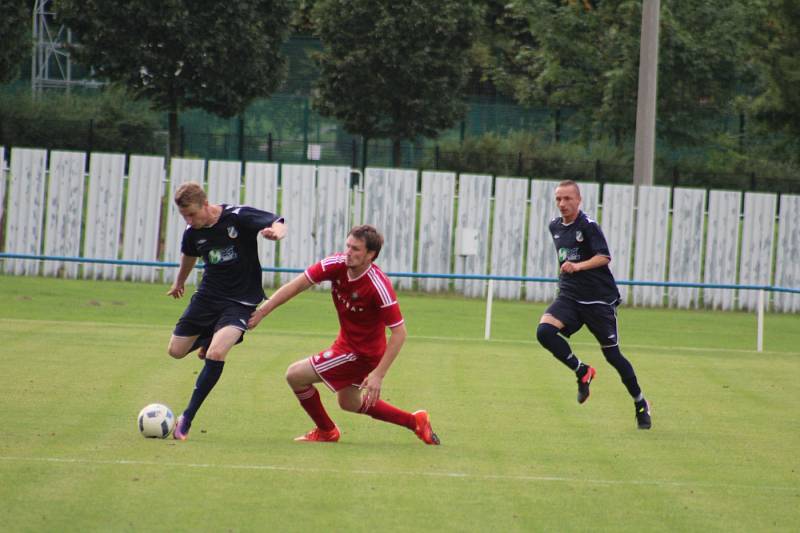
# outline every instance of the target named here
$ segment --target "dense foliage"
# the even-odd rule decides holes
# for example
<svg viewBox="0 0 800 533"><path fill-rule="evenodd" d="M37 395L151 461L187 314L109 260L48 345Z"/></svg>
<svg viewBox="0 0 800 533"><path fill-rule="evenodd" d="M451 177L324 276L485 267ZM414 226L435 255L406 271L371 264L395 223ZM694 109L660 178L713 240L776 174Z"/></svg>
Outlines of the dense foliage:
<svg viewBox="0 0 800 533"><path fill-rule="evenodd" d="M31 11L26 2L18 0L0 0L0 49L0 83L11 80L17 75L20 64L30 53L31 47L31 33L30 29Z"/></svg>
<svg viewBox="0 0 800 533"><path fill-rule="evenodd" d="M174 153L177 147L177 112L187 108L199 108L224 117L240 114L255 98L269 96L279 85L284 75L284 59L279 49L286 36L291 12L288 0L147 0L109 4L100 0L58 0L56 7L59 20L76 32L80 43L72 50L78 60L93 67L97 78L123 84L136 98L150 101L154 108L169 113L170 144Z"/></svg>
<svg viewBox="0 0 800 533"><path fill-rule="evenodd" d="M338 118L348 132L370 138L390 138L395 145L395 163L399 163L400 141L413 139L419 136L434 137L440 132L451 127L462 117L465 110L464 90L468 77L468 54L479 18L476 4L460 0L446 0L435 2L423 0L407 0L399 3L392 0L322 0L315 6L315 24L324 49L317 55L322 69L314 102L321 115Z"/></svg>

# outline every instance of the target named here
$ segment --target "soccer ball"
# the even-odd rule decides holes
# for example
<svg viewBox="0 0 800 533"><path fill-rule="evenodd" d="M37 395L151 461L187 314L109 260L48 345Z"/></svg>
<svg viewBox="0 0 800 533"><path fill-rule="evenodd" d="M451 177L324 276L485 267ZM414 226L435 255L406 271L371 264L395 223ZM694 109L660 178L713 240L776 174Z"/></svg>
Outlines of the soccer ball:
<svg viewBox="0 0 800 533"><path fill-rule="evenodd" d="M138 419L138 428L143 436L149 438L165 438L172 432L176 421L173 413L170 408L162 404L154 403L146 406L139 412Z"/></svg>

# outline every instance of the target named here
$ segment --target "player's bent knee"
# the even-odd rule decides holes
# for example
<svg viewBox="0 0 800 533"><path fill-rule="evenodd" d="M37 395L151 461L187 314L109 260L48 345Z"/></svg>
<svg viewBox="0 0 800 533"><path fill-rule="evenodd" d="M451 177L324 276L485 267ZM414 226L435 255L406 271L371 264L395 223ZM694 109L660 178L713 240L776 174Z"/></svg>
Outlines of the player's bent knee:
<svg viewBox="0 0 800 533"><path fill-rule="evenodd" d="M300 364L296 362L290 365L287 369L285 374L285 378L288 384L293 388L304 385L302 382L301 375L299 368Z"/></svg>
<svg viewBox="0 0 800 533"><path fill-rule="evenodd" d="M170 344L167 351L168 355L176 359L182 358L186 356L188 352L186 350L172 344Z"/></svg>
<svg viewBox="0 0 800 533"><path fill-rule="evenodd" d="M537 339L541 344L546 345L558 334L559 328L549 323L542 322L538 325L536 333Z"/></svg>

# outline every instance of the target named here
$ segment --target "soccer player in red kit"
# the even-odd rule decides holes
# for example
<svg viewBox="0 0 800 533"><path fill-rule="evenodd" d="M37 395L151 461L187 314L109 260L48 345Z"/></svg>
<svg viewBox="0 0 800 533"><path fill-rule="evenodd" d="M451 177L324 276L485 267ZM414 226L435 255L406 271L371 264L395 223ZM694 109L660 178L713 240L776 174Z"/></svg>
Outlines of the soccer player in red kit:
<svg viewBox="0 0 800 533"><path fill-rule="evenodd" d="M432 431L429 414L423 410L412 413L401 410L380 399L382 381L399 353L407 334L396 296L390 281L374 262L383 245L383 237L372 225L360 225L351 229L346 240L346 251L328 257L309 267L305 272L281 287L263 304L253 312L247 327L255 328L261 320L279 306L313 285L330 280L332 297L340 323L340 332L332 346L316 355L295 362L287 368L286 379L301 404L317 426L296 441L337 442L340 437L340 431L325 410L315 383L323 382L336 393L340 407L347 411L369 415L373 418L403 426L413 431L426 444L439 445L439 437ZM389 328L391 333L387 343L385 328Z"/></svg>

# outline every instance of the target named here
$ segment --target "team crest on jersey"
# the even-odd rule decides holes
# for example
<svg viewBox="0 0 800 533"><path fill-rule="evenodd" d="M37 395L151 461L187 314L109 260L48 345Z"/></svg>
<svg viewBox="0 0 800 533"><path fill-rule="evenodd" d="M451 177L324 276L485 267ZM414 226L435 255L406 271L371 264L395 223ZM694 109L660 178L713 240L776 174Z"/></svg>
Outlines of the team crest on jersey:
<svg viewBox="0 0 800 533"><path fill-rule="evenodd" d="M332 356L333 352L330 350L328 350L323 353L323 358L328 359Z"/></svg>
<svg viewBox="0 0 800 533"><path fill-rule="evenodd" d="M355 300L359 299L359 295L358 292L353 292L351 295L351 300Z"/></svg>
<svg viewBox="0 0 800 533"><path fill-rule="evenodd" d="M579 242L583 242L584 238L582 232L580 231L576 231L576 241Z"/></svg>
<svg viewBox="0 0 800 533"><path fill-rule="evenodd" d="M238 233L237 229L233 226L229 226L227 229L228 236L232 239L234 239L238 237Z"/></svg>

